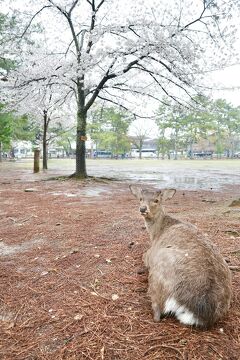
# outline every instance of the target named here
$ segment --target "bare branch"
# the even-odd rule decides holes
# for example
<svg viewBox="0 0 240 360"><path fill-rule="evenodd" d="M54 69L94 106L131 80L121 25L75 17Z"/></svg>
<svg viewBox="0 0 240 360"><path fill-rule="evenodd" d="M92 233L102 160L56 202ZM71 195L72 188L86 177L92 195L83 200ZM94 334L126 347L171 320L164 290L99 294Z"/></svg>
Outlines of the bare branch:
<svg viewBox="0 0 240 360"><path fill-rule="evenodd" d="M162 61L155 58L156 57L150 56L148 54L148 58L153 60L157 62L163 66L171 73L173 73L173 70L166 64Z"/></svg>
<svg viewBox="0 0 240 360"><path fill-rule="evenodd" d="M43 7L33 15L30 21L26 27L24 31L21 35L20 38L23 38L26 33L30 27L32 23L36 16L40 14L45 8L49 8L53 6L51 5L47 5Z"/></svg>
<svg viewBox="0 0 240 360"><path fill-rule="evenodd" d="M95 1L92 1L92 3L89 1L88 1L92 8L92 14L90 28L89 33L90 31L90 35L93 30L94 30L96 18L96 14L100 8L103 4L105 0L101 0L99 4L95 9ZM87 48L86 53L89 54L91 50L93 44L92 40L89 40L88 45L87 43Z"/></svg>
<svg viewBox="0 0 240 360"><path fill-rule="evenodd" d="M71 14L74 9L79 1L80 0L75 0L72 5L68 13L69 16L71 16Z"/></svg>
<svg viewBox="0 0 240 360"><path fill-rule="evenodd" d="M102 96L98 96L98 98L102 100L113 104L116 105L132 114L135 118L136 117L144 119L152 119L155 117L151 116L153 117L147 116L149 117L145 116L142 116L134 112L130 109L123 105L113 101L113 100L106 98Z"/></svg>
<svg viewBox="0 0 240 360"><path fill-rule="evenodd" d="M111 69L112 65L111 66L107 72L97 86L95 91L92 96L89 100L87 104L85 106L85 111L87 112L94 102L97 97L98 97L99 93L102 89L106 82L111 79L115 78L121 74L114 73L110 74L109 73ZM139 63L139 61L146 57L147 56L141 56L140 58L136 59L131 62L123 69L121 73L124 74L126 73L133 68L133 66Z"/></svg>

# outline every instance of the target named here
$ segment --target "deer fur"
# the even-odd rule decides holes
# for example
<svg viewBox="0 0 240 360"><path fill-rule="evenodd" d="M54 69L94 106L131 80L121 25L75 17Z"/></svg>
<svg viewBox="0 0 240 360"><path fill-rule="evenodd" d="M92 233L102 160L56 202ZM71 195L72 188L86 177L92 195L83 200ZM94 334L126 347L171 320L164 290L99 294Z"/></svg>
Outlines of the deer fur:
<svg viewBox="0 0 240 360"><path fill-rule="evenodd" d="M150 235L151 246L143 256L144 262L149 271L149 287L148 292L151 298L154 321L160 321L161 316L167 314L173 314L182 323L188 325L193 325L205 328L209 328L217 321L226 314L230 306L231 294L231 274L226 263L216 247L211 241L192 224L183 222L170 216L165 213L162 205L164 201L173 197L176 191L175 189L169 189L162 191L153 191L143 190L138 187L130 186L130 189L133 194L140 202L140 212L144 218L147 230Z"/></svg>

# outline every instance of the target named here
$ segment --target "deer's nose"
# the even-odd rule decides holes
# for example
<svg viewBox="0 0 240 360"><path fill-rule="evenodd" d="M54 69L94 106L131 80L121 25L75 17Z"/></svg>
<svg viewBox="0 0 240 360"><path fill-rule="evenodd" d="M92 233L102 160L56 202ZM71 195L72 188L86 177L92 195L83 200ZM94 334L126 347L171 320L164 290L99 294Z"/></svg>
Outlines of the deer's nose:
<svg viewBox="0 0 240 360"><path fill-rule="evenodd" d="M141 206L140 208L140 212L143 213L145 213L147 210L147 206Z"/></svg>

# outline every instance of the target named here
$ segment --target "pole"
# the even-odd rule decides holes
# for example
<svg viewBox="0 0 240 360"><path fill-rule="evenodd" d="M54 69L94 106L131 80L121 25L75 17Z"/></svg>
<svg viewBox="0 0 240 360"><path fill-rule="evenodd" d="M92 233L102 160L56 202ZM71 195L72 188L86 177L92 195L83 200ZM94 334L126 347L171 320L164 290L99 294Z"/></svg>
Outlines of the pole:
<svg viewBox="0 0 240 360"><path fill-rule="evenodd" d="M38 149L34 149L34 173L38 173L40 169L39 162L40 164L40 150Z"/></svg>

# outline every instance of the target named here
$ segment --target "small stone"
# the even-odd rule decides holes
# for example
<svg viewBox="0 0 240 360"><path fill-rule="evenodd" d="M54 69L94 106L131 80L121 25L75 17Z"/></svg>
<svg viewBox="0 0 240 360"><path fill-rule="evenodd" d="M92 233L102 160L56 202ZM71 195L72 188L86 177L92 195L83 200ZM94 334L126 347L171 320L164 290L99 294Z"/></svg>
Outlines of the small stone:
<svg viewBox="0 0 240 360"><path fill-rule="evenodd" d="M13 322L9 322L11 323L9 324L8 329L10 329L15 327L15 322L11 321Z"/></svg>
<svg viewBox="0 0 240 360"><path fill-rule="evenodd" d="M109 259L106 259L106 262L110 264L111 263L113 262Z"/></svg>
<svg viewBox="0 0 240 360"><path fill-rule="evenodd" d="M117 294L113 294L112 296L112 300L115 301L119 299L119 296Z"/></svg>
<svg viewBox="0 0 240 360"><path fill-rule="evenodd" d="M74 316L74 320L78 321L82 320L83 316L82 314L78 314Z"/></svg>
<svg viewBox="0 0 240 360"><path fill-rule="evenodd" d="M133 240L132 243L131 241L128 245L128 248L131 249L135 243L134 242Z"/></svg>
<svg viewBox="0 0 240 360"><path fill-rule="evenodd" d="M37 190L33 188L28 188L23 191L27 192L36 192Z"/></svg>
<svg viewBox="0 0 240 360"><path fill-rule="evenodd" d="M230 207L235 207L239 206L240 208L240 198L238 199L233 200L229 206Z"/></svg>
<svg viewBox="0 0 240 360"><path fill-rule="evenodd" d="M70 254L74 254L79 252L79 249L75 248L76 249L72 249L70 252Z"/></svg>
<svg viewBox="0 0 240 360"><path fill-rule="evenodd" d="M39 275L43 276L47 275L49 272L48 271L44 271Z"/></svg>

